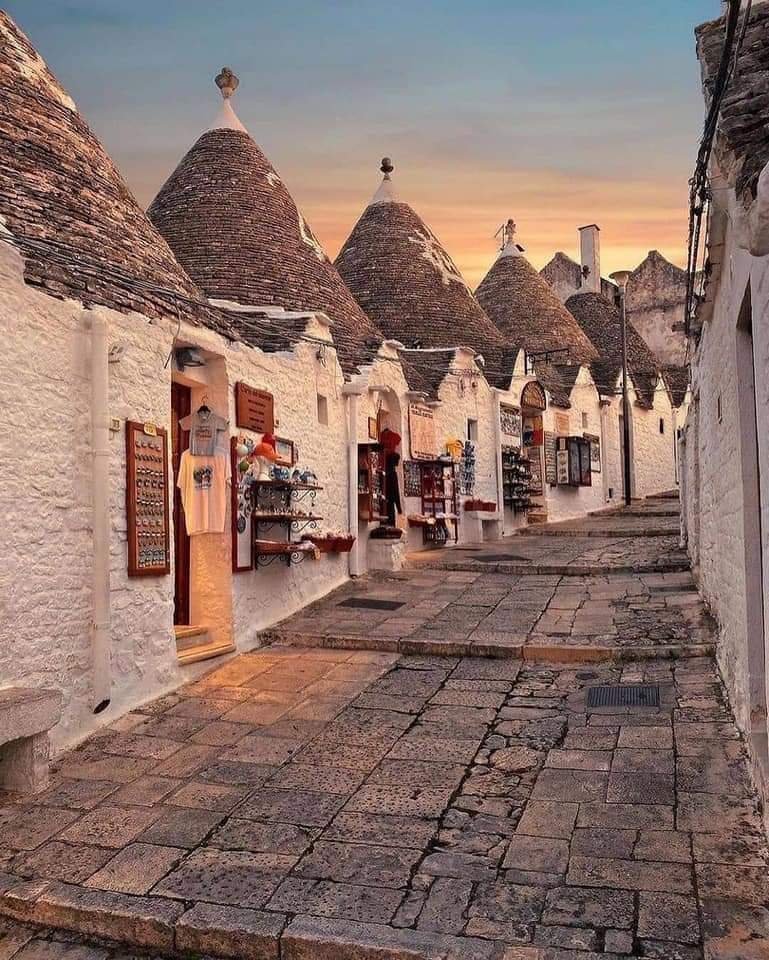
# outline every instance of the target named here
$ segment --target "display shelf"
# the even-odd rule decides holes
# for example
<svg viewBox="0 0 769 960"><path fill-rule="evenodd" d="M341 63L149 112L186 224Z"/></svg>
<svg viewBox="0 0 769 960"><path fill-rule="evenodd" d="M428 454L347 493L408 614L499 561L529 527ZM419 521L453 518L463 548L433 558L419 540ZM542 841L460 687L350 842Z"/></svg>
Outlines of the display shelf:
<svg viewBox="0 0 769 960"><path fill-rule="evenodd" d="M531 508L530 491L532 476L531 468L528 460L515 448L502 448L502 473L503 503L515 512L526 512Z"/></svg>
<svg viewBox="0 0 769 960"><path fill-rule="evenodd" d="M422 526L424 543L445 544L449 539L458 540L459 504L455 461L443 459L427 461L416 461L420 473L421 511L418 517L425 520L412 524ZM450 531L448 524L453 525Z"/></svg>
<svg viewBox="0 0 769 960"><path fill-rule="evenodd" d="M270 540L254 539L254 555L257 566L262 567L269 566L277 560L282 560L289 566L303 562L309 555L313 555L313 550L305 548L301 543L272 541Z"/></svg>
<svg viewBox="0 0 769 960"><path fill-rule="evenodd" d="M306 530L316 530L322 517L314 513L299 513L293 504L308 498L311 512L317 493L324 488L319 484L270 479L254 481L251 486L253 509L251 516L253 535L253 550L255 565L264 568L281 559L289 566L303 562L308 554L315 555L315 549L293 539L293 534L299 534ZM273 540L265 538L264 533L274 528L283 528L287 534L285 540Z"/></svg>

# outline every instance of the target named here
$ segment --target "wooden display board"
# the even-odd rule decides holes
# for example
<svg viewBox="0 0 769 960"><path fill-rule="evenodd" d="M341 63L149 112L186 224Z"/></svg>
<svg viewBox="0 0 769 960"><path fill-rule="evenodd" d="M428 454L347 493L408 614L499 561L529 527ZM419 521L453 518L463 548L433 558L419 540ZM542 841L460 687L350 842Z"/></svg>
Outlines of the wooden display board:
<svg viewBox="0 0 769 960"><path fill-rule="evenodd" d="M166 431L149 423L126 421L126 504L128 547L128 575L133 577L165 575L170 573L169 480L167 438Z"/></svg>
<svg viewBox="0 0 769 960"><path fill-rule="evenodd" d="M542 469L541 447L533 447L528 449L529 464L531 473L530 488L530 493L535 496L541 496L544 492Z"/></svg>
<svg viewBox="0 0 769 960"><path fill-rule="evenodd" d="M258 433L272 433L274 429L274 403L272 393L254 388L243 382L238 382L235 386L236 412L236 426Z"/></svg>
<svg viewBox="0 0 769 960"><path fill-rule="evenodd" d="M520 408L502 405L500 407L500 428L501 432L509 444L516 445L520 444L522 433L522 420Z"/></svg>
<svg viewBox="0 0 769 960"><path fill-rule="evenodd" d="M411 403L409 407L409 419L410 453L412 458L418 460L427 460L434 459L437 454L437 450L433 409L425 404Z"/></svg>

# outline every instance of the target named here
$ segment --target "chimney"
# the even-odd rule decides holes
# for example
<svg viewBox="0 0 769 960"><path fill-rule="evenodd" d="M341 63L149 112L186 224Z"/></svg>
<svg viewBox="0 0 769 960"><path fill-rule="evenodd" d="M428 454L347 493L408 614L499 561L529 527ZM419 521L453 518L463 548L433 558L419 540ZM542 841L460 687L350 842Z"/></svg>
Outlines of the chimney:
<svg viewBox="0 0 769 960"><path fill-rule="evenodd" d="M582 277L580 290L583 292L601 293L600 254L600 246L599 227L595 224L579 227Z"/></svg>

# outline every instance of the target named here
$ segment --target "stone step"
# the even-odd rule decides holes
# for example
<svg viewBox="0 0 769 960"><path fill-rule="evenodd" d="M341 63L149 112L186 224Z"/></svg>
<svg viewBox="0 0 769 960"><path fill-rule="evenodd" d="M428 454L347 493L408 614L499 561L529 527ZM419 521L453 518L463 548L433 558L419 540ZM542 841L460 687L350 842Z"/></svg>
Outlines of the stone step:
<svg viewBox="0 0 769 960"><path fill-rule="evenodd" d="M681 572L690 570L690 561L686 556L649 561L620 564L594 563L588 564L570 563L566 564L534 562L501 561L493 563L481 562L470 558L454 559L437 556L423 560L410 561L407 569L418 570L436 569L457 572L465 572L537 576L550 575L568 577L582 577L590 575L636 574Z"/></svg>
<svg viewBox="0 0 769 960"><path fill-rule="evenodd" d="M671 527L632 527L612 526L570 527L564 528L556 526L541 525L535 528L522 528L516 532L519 536L542 536L582 538L635 538L668 537L676 535L678 530Z"/></svg>

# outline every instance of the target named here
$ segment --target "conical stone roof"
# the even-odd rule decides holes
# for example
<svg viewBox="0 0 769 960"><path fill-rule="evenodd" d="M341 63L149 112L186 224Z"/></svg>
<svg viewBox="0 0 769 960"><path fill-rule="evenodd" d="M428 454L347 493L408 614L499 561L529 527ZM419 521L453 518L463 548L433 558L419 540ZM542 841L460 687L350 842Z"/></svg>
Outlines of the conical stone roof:
<svg viewBox="0 0 769 960"><path fill-rule="evenodd" d="M187 319L227 331L227 316L211 309L136 202L106 152L78 112L77 107L23 33L7 15L0 11L0 238L12 242L24 255L26 283L42 287L49 295L151 316L182 314Z"/></svg>
<svg viewBox="0 0 769 960"><path fill-rule="evenodd" d="M478 301L502 334L520 345L532 354L548 351L566 351L553 358L556 363L589 363L597 358L597 351L547 282L526 259L523 249L514 240L515 225L511 219L505 227L505 246L475 292Z"/></svg>
<svg viewBox="0 0 769 960"><path fill-rule="evenodd" d="M566 307L575 318L600 355L591 365L592 376L601 395L611 395L618 389L616 385L622 369L622 348L621 315L618 309L603 296L594 292L576 293L566 301ZM634 327L627 323L627 345L628 367L641 406L652 408L659 375L659 366L656 359Z"/></svg>
<svg viewBox="0 0 769 960"><path fill-rule="evenodd" d="M487 375L497 383L505 376L503 354L510 351L510 345L489 319L472 294L455 264L440 242L411 206L398 198L390 177L393 164L386 158L382 162L383 183L357 222L335 261L339 272L361 307L387 337L401 341L406 347L447 348L462 346L474 349L485 357Z"/></svg>
<svg viewBox="0 0 769 960"><path fill-rule="evenodd" d="M348 374L373 357L384 338L359 307L315 237L274 168L236 116L229 102L238 80L226 68L216 79L226 101L212 128L203 134L185 155L153 201L147 213L188 273L209 297L254 306L275 305L289 310L322 311L333 321L332 333L343 369Z"/></svg>

